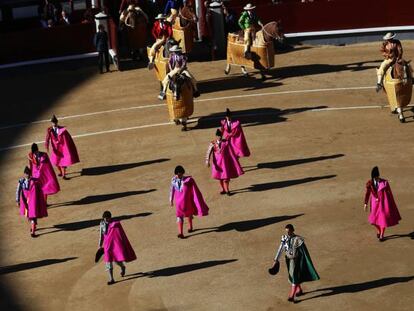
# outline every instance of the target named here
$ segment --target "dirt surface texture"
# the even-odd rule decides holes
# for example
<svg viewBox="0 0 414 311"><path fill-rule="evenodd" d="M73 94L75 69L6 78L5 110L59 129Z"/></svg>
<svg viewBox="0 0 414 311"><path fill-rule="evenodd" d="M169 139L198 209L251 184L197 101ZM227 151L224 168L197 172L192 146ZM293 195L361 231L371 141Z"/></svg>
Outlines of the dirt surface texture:
<svg viewBox="0 0 414 311"><path fill-rule="evenodd" d="M376 68L381 60L378 43L339 47L298 46L292 51L275 55L275 65L264 82L255 71L245 78L236 66L228 76L224 76L225 61L189 63L189 68L199 82L201 97L195 100L195 110L186 133L169 121L166 104L158 100L159 85L153 73L145 68L99 75L94 62L71 62L12 69L0 73L2 96L1 114L4 121L0 129L1 149L0 287L2 310L89 310L267 310L412 310L414 303L414 206L412 202L414 178L414 120L412 111L405 112L407 122L402 125L390 111L385 94L375 92ZM49 217L39 220L39 238L30 238L28 221L19 216L14 197L17 181L22 174L32 142L38 142L41 150L51 115L56 114L72 135L79 151L81 162L68 168L69 180L59 179L61 192L49 197ZM226 109L232 109L235 118L241 120L252 156L240 160L247 173L229 183L233 196L221 196L218 181L211 179L211 170L205 166L205 154ZM303 236L321 280L303 285L305 293L296 304L286 301L290 288L283 258L278 276L267 274L287 223L295 225L297 235ZM126 276L121 279L119 267L115 266L115 285L108 286L104 262L93 263L98 244L100 218L104 210L110 210L121 222L137 255L137 260L127 265ZM168 199L171 178L176 165L183 165L187 174L194 177L210 209L210 216L194 219L195 231L178 240L174 207L170 209ZM379 243L363 209L365 186L373 166L379 166L382 177L389 180L402 218L400 225L386 229L386 242ZM406 60L414 57L414 41L403 41Z"/></svg>

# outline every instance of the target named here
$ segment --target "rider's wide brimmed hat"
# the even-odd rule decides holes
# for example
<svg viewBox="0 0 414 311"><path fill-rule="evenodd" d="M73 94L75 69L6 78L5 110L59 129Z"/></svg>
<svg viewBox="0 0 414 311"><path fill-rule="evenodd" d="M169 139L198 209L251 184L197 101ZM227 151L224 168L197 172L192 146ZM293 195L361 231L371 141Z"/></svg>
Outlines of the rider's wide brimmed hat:
<svg viewBox="0 0 414 311"><path fill-rule="evenodd" d="M249 3L242 9L247 10L252 10L256 8L256 6L254 6L250 3Z"/></svg>
<svg viewBox="0 0 414 311"><path fill-rule="evenodd" d="M383 40L388 40L392 39L396 37L396 33L390 32L388 32L383 38Z"/></svg>
<svg viewBox="0 0 414 311"><path fill-rule="evenodd" d="M163 14L159 14L154 18L157 20L166 19L166 16Z"/></svg>
<svg viewBox="0 0 414 311"><path fill-rule="evenodd" d="M171 52L182 52L182 48L177 45L172 46L169 50Z"/></svg>

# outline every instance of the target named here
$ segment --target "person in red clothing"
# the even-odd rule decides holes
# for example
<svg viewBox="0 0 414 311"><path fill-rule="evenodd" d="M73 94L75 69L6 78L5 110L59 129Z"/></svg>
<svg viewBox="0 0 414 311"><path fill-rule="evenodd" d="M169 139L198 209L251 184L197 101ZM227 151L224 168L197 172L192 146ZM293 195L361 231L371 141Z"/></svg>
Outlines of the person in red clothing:
<svg viewBox="0 0 414 311"><path fill-rule="evenodd" d="M153 69L154 65L154 58L158 50L172 35L172 27L170 23L166 21L166 17L162 14L158 14L152 30L152 34L155 39L155 43L153 44L151 48L148 56L149 58L148 69Z"/></svg>

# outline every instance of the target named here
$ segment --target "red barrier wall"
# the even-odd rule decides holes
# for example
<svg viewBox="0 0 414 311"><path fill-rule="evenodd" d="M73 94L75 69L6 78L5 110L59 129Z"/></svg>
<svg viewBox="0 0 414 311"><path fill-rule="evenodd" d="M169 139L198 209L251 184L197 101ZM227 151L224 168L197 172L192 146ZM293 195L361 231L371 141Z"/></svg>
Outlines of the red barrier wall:
<svg viewBox="0 0 414 311"><path fill-rule="evenodd" d="M272 4L270 0L252 0L251 2L257 5L256 11L260 18L265 22L276 20L281 20L285 33L290 33L316 31L380 27L393 26L414 25L414 0L408 0L316 0L310 3L302 3L298 0L294 1L285 0L280 4ZM228 7L234 8L236 12L240 13L243 7L249 0L242 1L231 0Z"/></svg>
<svg viewBox="0 0 414 311"><path fill-rule="evenodd" d="M0 33L0 59L0 63L8 63L12 62L52 57L83 53L94 52L95 48L93 44L93 39L95 32L95 23L87 24L76 24L68 26L58 26L48 29L41 29L43 28L25 30L25 31L6 33Z"/></svg>

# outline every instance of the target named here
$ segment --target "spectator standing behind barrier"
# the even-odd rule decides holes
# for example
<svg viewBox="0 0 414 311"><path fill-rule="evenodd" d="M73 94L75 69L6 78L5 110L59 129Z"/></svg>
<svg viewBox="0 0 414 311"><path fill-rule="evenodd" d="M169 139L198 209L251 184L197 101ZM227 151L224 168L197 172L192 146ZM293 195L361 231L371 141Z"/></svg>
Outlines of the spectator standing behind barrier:
<svg viewBox="0 0 414 311"><path fill-rule="evenodd" d="M40 4L38 8L38 12L40 17L40 21L41 25L43 28L47 28L52 26L56 20L56 7L51 3L47 0L43 0Z"/></svg>
<svg viewBox="0 0 414 311"><path fill-rule="evenodd" d="M70 25L71 23L69 18L69 14L64 10L63 11L62 9L60 18L59 23L61 25Z"/></svg>
<svg viewBox="0 0 414 311"><path fill-rule="evenodd" d="M98 54L98 60L99 68L101 75L103 72L103 62L105 57L105 60L106 72L109 72L109 55L108 40L108 36L103 25L101 23L98 27L98 31L95 35L94 40L94 44L97 50Z"/></svg>

